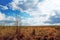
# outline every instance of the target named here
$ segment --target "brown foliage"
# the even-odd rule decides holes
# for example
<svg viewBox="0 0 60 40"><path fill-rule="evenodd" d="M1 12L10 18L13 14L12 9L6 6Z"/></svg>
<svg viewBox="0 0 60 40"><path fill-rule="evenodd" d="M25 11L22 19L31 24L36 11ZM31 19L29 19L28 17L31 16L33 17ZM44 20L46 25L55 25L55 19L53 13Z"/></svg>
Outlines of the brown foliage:
<svg viewBox="0 0 60 40"><path fill-rule="evenodd" d="M16 27L0 27L0 40L60 40L60 26L59 28L55 27L19 27L17 30Z"/></svg>

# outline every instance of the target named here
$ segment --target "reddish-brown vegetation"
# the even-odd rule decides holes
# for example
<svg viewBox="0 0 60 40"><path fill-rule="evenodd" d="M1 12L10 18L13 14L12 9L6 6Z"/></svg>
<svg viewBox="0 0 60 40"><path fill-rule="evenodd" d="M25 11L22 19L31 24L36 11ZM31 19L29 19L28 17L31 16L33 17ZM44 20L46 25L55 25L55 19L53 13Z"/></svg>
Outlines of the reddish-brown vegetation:
<svg viewBox="0 0 60 40"><path fill-rule="evenodd" d="M25 26L21 27L17 27L19 28L15 27L0 27L0 40L60 40L60 27L55 26L57 27L54 26L50 27L49 26L45 27L47 26L41 27L43 26L37 27L39 26L33 27L28 26L30 27L23 27Z"/></svg>

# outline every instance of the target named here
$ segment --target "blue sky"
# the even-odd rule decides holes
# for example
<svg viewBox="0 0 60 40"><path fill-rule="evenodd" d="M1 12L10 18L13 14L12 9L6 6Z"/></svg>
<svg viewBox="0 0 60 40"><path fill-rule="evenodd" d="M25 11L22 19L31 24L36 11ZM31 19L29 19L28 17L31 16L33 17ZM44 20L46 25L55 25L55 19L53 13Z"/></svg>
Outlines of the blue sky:
<svg viewBox="0 0 60 40"><path fill-rule="evenodd" d="M8 3L12 1L13 0L0 0L0 5L6 6Z"/></svg>
<svg viewBox="0 0 60 40"><path fill-rule="evenodd" d="M25 1L21 0L0 0L0 25L4 25L9 26L7 25L12 26L13 25L14 26L15 25L17 20L18 20L18 25L21 26L34 26L47 25L59 25L60 23L60 0L23 0Z"/></svg>

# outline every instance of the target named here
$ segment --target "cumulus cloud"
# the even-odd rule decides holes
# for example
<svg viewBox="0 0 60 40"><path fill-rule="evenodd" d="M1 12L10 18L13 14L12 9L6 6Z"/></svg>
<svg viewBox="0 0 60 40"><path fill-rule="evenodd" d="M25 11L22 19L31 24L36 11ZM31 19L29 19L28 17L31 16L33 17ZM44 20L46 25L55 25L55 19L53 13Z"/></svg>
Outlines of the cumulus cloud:
<svg viewBox="0 0 60 40"><path fill-rule="evenodd" d="M4 20L5 19L5 15L4 14L0 12L0 20Z"/></svg>
<svg viewBox="0 0 60 40"><path fill-rule="evenodd" d="M43 23L46 21L50 21L50 17L52 16L56 16L56 14L54 10L60 10L60 0L45 0L41 2L37 2L40 0L36 1L38 0L34 0L32 4L31 5L28 1L28 3L26 1L24 2L28 4L24 4L24 6L22 2L19 2L22 0L18 1L20 0L13 0L12 4L11 2L10 5L13 10L18 10L24 12L25 12L31 16L34 16L31 18L25 18L27 19L22 18L21 21L20 23L19 21L19 24L24 25L45 25L46 24L47 25L51 23L45 24L47 23ZM36 4L36 5L35 6L35 4ZM36 8L35 9L35 7L36 7ZM60 14L60 13L59 12L59 14Z"/></svg>
<svg viewBox="0 0 60 40"><path fill-rule="evenodd" d="M50 19L51 20L46 22L46 23L55 24L59 24L60 22L60 11L55 10L56 15L55 16L51 16Z"/></svg>
<svg viewBox="0 0 60 40"><path fill-rule="evenodd" d="M34 6L35 6L35 4L39 1L37 0L12 0L14 1L9 4L13 11L14 10L19 10L24 11L28 10Z"/></svg>
<svg viewBox="0 0 60 40"><path fill-rule="evenodd" d="M5 6L0 5L0 8L4 10L7 10L8 8L9 7Z"/></svg>
<svg viewBox="0 0 60 40"><path fill-rule="evenodd" d="M5 17L7 16L3 13L1 11L0 13L0 20L15 20L13 21L17 20L12 16Z"/></svg>
<svg viewBox="0 0 60 40"><path fill-rule="evenodd" d="M5 17L7 16L3 13L1 11L0 14L0 25L3 26L9 26L13 25L11 26L15 25L16 18L12 16Z"/></svg>

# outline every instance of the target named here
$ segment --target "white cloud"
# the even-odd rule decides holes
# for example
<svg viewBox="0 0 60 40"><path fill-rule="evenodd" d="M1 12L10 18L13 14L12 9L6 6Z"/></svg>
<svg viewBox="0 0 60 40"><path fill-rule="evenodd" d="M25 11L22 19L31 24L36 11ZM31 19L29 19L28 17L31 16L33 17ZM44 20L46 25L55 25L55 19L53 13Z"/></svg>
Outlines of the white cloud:
<svg viewBox="0 0 60 40"><path fill-rule="evenodd" d="M46 10L53 10L60 9L60 0L48 0L44 1L44 2L39 4L38 7L40 6L40 9L43 10L43 9Z"/></svg>
<svg viewBox="0 0 60 40"><path fill-rule="evenodd" d="M31 18L22 19L21 22L23 25L41 25L46 24L43 22L48 21L50 21L49 17L50 18L51 16L55 16L57 14L53 11L56 10L60 10L60 0L46 0L42 2L37 4L36 7L39 9L36 9L36 11L32 8L30 7L29 9L27 8L28 9L24 11L24 10L21 12L26 12L27 13L31 16L34 16ZM13 0L12 4L11 2L10 4L13 10L14 9L15 10L16 9L21 11L22 8L19 6L17 5L20 5L19 0ZM24 6L27 7L28 7L28 6ZM28 5L27 3L26 5ZM34 2L35 4L35 1ZM37 3L37 2L36 1L36 3ZM48 25L48 24L47 23L47 25Z"/></svg>
<svg viewBox="0 0 60 40"><path fill-rule="evenodd" d="M5 19L5 15L4 14L0 12L0 20L4 20Z"/></svg>
<svg viewBox="0 0 60 40"><path fill-rule="evenodd" d="M42 2L41 3L38 3L39 0L32 0L34 5L35 4L38 3L39 5L38 6L40 8L40 10L53 10L53 9L60 9L60 0L45 0ZM19 10L23 9L19 6L18 5L21 5L21 2L20 2L21 0L13 0L13 2L10 3L10 5L12 7L12 9L18 9ZM24 1L26 4L23 5L27 5L26 7L28 7L28 3L26 2L26 0ZM29 4L32 5L32 4ZM30 8L31 9L31 7ZM23 0L22 1L23 1ZM23 3L23 2L22 2ZM36 6L37 6L37 5ZM28 10L28 9L27 10Z"/></svg>
<svg viewBox="0 0 60 40"><path fill-rule="evenodd" d="M45 26L52 25L50 26L56 25L60 25L60 23L50 24L52 23L43 23L46 21L45 18L30 18L26 19L21 19L20 23L18 20L18 26L43 26L47 25ZM49 21L51 20L46 20Z"/></svg>
<svg viewBox="0 0 60 40"><path fill-rule="evenodd" d="M38 1L38 0L12 0L14 1L9 4L13 11L14 10L19 10L24 11L31 9L34 5L35 7L35 5ZM23 10L25 9L21 7L23 6L19 6L22 5L24 6L22 7L25 7L26 10ZM29 1L30 1L32 2L30 3ZM27 1L28 1L28 2L27 3ZM23 3L24 1L24 4Z"/></svg>
<svg viewBox="0 0 60 40"><path fill-rule="evenodd" d="M0 5L1 9L5 10L9 9L7 8L9 7L5 6Z"/></svg>
<svg viewBox="0 0 60 40"><path fill-rule="evenodd" d="M46 19L43 17L35 17L33 18L25 18L27 19L22 18L21 20L22 21L18 23L22 25L28 26L31 25L29 26L34 25L43 25L44 23L44 21L48 21L47 17Z"/></svg>
<svg viewBox="0 0 60 40"><path fill-rule="evenodd" d="M16 18L11 16L9 16L5 19L9 20L13 20L16 21Z"/></svg>
<svg viewBox="0 0 60 40"><path fill-rule="evenodd" d="M12 16L5 17L7 16L3 13L1 11L0 13L0 20L12 20L16 21L16 18Z"/></svg>
<svg viewBox="0 0 60 40"><path fill-rule="evenodd" d="M8 16L7 18L6 15L4 13L0 12L0 24L1 26L15 26L16 24L15 22L16 21L16 18L12 16ZM7 23L6 21L12 21L11 23ZM2 22L1 22L2 21ZM14 22L13 22L14 21Z"/></svg>

